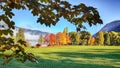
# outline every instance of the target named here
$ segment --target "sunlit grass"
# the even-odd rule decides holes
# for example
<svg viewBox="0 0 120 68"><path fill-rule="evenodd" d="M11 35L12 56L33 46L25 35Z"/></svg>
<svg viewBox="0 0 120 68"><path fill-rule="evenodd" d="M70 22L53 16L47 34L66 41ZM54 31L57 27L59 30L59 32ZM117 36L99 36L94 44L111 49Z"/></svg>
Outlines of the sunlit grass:
<svg viewBox="0 0 120 68"><path fill-rule="evenodd" d="M37 57L39 62L38 64L34 63L32 63L28 61L23 64L24 63L15 62L17 61L13 60L7 65L0 65L0 68L115 68L120 67L120 47L116 46L62 46L64 47L59 47L43 48L25 48L26 50L26 52L30 52L34 53L36 57ZM0 59L0 63L2 63L2 59Z"/></svg>

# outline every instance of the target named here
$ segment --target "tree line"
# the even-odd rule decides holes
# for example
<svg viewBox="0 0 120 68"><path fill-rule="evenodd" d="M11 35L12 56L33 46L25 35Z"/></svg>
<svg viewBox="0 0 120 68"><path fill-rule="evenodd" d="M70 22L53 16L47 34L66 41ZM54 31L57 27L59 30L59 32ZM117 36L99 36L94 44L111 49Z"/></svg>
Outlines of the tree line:
<svg viewBox="0 0 120 68"><path fill-rule="evenodd" d="M97 36L94 38L96 39L95 44L104 45L113 46L114 45L119 46L120 44L120 32L117 32L113 31L111 32L98 32Z"/></svg>
<svg viewBox="0 0 120 68"><path fill-rule="evenodd" d="M94 45L103 46L110 46L114 45L119 46L120 44L120 32L113 32L115 31L109 32L103 32L101 31L96 34L95 37L92 36L90 32L86 31L74 32L68 32L68 27L64 28L63 32L59 32L56 34L52 34L54 33L47 34L43 37L42 35L39 36L38 43L39 44L41 45L46 43L47 45L52 46L67 45L84 45L88 46L86 45L90 46L92 45L96 46ZM16 37L15 39L16 41L20 39L24 40L25 41L24 31L21 27L18 32L17 34L16 32ZM27 40L27 46L30 46L30 44Z"/></svg>

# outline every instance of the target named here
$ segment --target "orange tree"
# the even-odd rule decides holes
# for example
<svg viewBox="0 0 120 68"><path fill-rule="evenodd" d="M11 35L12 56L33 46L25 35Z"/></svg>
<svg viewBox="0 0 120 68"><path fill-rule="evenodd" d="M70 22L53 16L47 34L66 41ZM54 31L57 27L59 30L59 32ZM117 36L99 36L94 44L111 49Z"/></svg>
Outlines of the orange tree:
<svg viewBox="0 0 120 68"><path fill-rule="evenodd" d="M71 43L69 35L66 35L66 43L69 44Z"/></svg>
<svg viewBox="0 0 120 68"><path fill-rule="evenodd" d="M56 43L56 35L51 33L50 36L50 44L53 45Z"/></svg>
<svg viewBox="0 0 120 68"><path fill-rule="evenodd" d="M56 42L58 45L62 45L67 44L66 40L66 36L65 33L59 32L56 34Z"/></svg>
<svg viewBox="0 0 120 68"><path fill-rule="evenodd" d="M50 34L46 34L44 38L45 41L44 42L49 44L50 45L55 45L56 41L56 35L52 33Z"/></svg>
<svg viewBox="0 0 120 68"><path fill-rule="evenodd" d="M91 45L94 45L95 39L94 37L91 37L89 41L90 46Z"/></svg>
<svg viewBox="0 0 120 68"><path fill-rule="evenodd" d="M14 9L18 10L22 9L24 10L28 10L32 12L30 13L34 15L32 16L38 16L38 18L37 22L39 22L41 24L45 24L47 26L55 25L59 20L62 17L71 23L75 24L77 26L77 30L79 30L83 27L82 23L85 22L87 22L91 27L94 23L95 26L98 22L98 24L102 24L102 20L101 20L98 12L95 8L90 6L86 6L85 4L73 5L72 5L66 1L62 0L0 0L0 21L2 21L4 22L8 25L8 29L4 29L0 30L0 46L2 47L0 51L0 55L1 59L2 57L6 59L4 62L4 64L7 64L11 59L15 58L20 61L23 62L25 62L28 58L28 60L33 61L35 60L34 55L30 53L26 53L22 47L20 46L21 44L24 45L25 43L24 41L20 40L18 40L18 43L14 43L13 39L11 38L1 37L1 35L8 35L8 34L12 36L13 34L12 28L13 30L14 28L14 21L12 21L12 17L15 16L15 15L12 10ZM9 54L5 54L2 52L6 52L4 51L8 50L12 51L12 53L8 55Z"/></svg>

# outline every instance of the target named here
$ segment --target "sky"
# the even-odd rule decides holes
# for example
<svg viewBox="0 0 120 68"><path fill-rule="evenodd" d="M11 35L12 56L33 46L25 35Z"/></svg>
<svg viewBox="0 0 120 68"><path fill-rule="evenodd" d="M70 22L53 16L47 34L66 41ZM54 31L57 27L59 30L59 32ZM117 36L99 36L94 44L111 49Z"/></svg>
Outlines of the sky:
<svg viewBox="0 0 120 68"><path fill-rule="evenodd" d="M66 0L73 5L77 5L81 3L83 3L87 5L88 6L92 6L96 8L97 8L98 11L100 15L102 20L103 20L103 24L99 25L101 24L98 24L94 26L91 27L87 24L83 24L86 26L87 30L88 31L92 34L95 34L97 32L106 24L116 20L120 20L120 0ZM42 25L36 22L37 21L37 17L33 16L30 12L31 11L25 10L13 10L14 14L15 12L15 17L14 15L13 19L15 22L15 26L26 28L34 30L38 30L46 32L54 33L56 34L58 32L62 32L65 27L68 27L69 32L74 31L76 31L76 29L75 25L74 25L62 18L60 20L55 26L47 27L44 25Z"/></svg>

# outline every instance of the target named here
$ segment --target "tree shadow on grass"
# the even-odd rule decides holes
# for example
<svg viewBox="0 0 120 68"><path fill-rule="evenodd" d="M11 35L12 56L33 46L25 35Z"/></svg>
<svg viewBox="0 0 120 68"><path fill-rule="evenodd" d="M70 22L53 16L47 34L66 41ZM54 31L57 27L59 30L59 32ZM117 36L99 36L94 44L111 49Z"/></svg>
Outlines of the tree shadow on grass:
<svg viewBox="0 0 120 68"><path fill-rule="evenodd" d="M54 60L50 59L52 60L48 59L43 59L39 57L36 57L40 59L38 61L40 62L38 64L34 63L32 63L28 61L24 63L17 62L14 60L13 60L9 63L6 65L1 65L0 63L0 68L116 68L113 66L105 65L97 64L85 63L82 61L78 63L77 63L74 61L70 59L56 60Z"/></svg>
<svg viewBox="0 0 120 68"><path fill-rule="evenodd" d="M51 54L55 54L62 57L66 57L77 58L81 58L79 57L85 58L89 58L87 59L91 58L91 59L96 57L97 58L102 58L115 59L120 59L120 50L116 49L112 50L114 49L95 49L86 51L78 52L56 52L42 53L45 54L50 55ZM94 54L94 52L95 52L95 53Z"/></svg>
<svg viewBox="0 0 120 68"><path fill-rule="evenodd" d="M108 48L106 51L104 48L102 52L105 52L103 53L98 53L101 52L100 50L102 50L102 49L97 50L98 49L94 50L93 51L93 52L97 51L95 52L97 53L92 53L92 50L91 52L88 53L84 52L57 52L43 53L44 54L49 55L54 54L62 58L65 58L61 60L62 59L59 60L58 58L59 61L66 62L73 62L71 63L77 67L78 65L78 68L118 68L115 66L113 66L113 64L116 65L117 62L120 62L120 53L119 55L120 51L118 50L113 50L109 49L111 50L110 52ZM86 60L81 60L83 61L79 60L80 61L74 60L69 60L72 58L76 58L74 59L78 58L76 59L82 58L80 59L84 58L82 59L88 59ZM95 59L100 59L98 60L97 61L96 63L99 62L97 63L102 62L102 64L98 65L100 64L90 64L94 62L94 59L96 61ZM118 63L117 66L119 66L120 68L119 64L120 66L120 63ZM109 59L112 61L105 61ZM105 64L103 63L109 63L107 64L103 65ZM74 66L72 67L71 65L71 68L74 68ZM93 62L91 62L92 59ZM68 58L70 59L67 59ZM108 65L109 64L111 65Z"/></svg>
<svg viewBox="0 0 120 68"><path fill-rule="evenodd" d="M117 53L115 52L119 53L120 51L120 49L93 49L88 51L93 52L98 52L111 53Z"/></svg>
<svg viewBox="0 0 120 68"><path fill-rule="evenodd" d="M39 66L35 68L41 67L39 68L115 68L112 66L99 65L95 64L86 64L82 62L76 63L72 61L70 63L70 60L65 60L65 59L61 61L62 60L55 60L57 61L53 60L41 59L40 61L40 65L37 65ZM68 61L69 61L69 62L68 63ZM29 65L28 64L28 66L29 66ZM30 67L31 67L31 66L30 65ZM33 65L33 67L34 67L34 66Z"/></svg>
<svg viewBox="0 0 120 68"><path fill-rule="evenodd" d="M71 58L76 58L74 59L78 58L89 59L94 61L95 57L96 58L111 59L116 61L113 61L113 62L120 61L120 51L115 49L116 50L106 49L108 50L104 49L93 49L91 50L86 51L88 52L81 51L83 52L56 52L42 53L49 56L50 57L52 58L50 59L45 59L38 57L36 57L40 60L38 60L39 62L38 64L34 63L32 63L28 61L24 63L20 63L15 61L16 60L11 61L9 64L5 65L0 65L0 68L118 68L115 66L113 66L111 62L111 65L101 64L96 64L88 60L74 60ZM51 54L53 54L57 55L60 59L55 58L57 59L55 60L54 60ZM100 54L96 54L100 52L104 52L102 55L102 53ZM92 52L96 52L97 53L92 53ZM0 60L1 63L3 61L1 60ZM99 63L99 60L98 61ZM119 64L120 66L120 63Z"/></svg>

